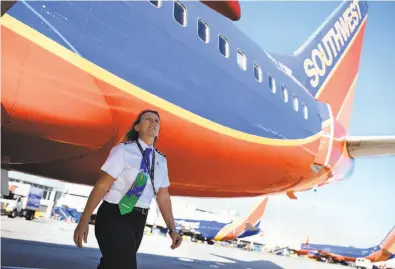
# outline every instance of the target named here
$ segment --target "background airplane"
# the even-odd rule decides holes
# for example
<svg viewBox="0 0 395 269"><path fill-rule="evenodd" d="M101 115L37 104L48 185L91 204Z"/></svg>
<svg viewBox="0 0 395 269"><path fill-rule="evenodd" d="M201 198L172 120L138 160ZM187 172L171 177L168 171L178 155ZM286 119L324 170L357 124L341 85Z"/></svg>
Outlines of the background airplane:
<svg viewBox="0 0 395 269"><path fill-rule="evenodd" d="M99 169L112 147L124 139L124 135L139 112L148 107L161 112L162 126L158 147L167 154L172 195L203 197L243 197L274 193L287 193L289 197L295 198L294 192L312 189L344 178L351 173L355 157L390 154L395 152L395 138L351 138L347 134L367 18L367 3L355 1L342 3L293 56L280 56L263 50L235 26L235 21L242 15L237 0L208 3L184 1L94 2L35 2L17 1L2 17L2 168L77 183L93 185L98 177Z"/></svg>
<svg viewBox="0 0 395 269"><path fill-rule="evenodd" d="M181 230L184 234L190 236L195 239L210 242L208 243L213 243L213 241L229 241L234 239L247 237L263 233L262 229L263 225L263 221L262 221L269 197L265 197L251 213L246 217L237 219L231 222L222 222L217 219L213 219L212 213L207 212L203 214L197 212L194 214L195 218L175 218L177 229Z"/></svg>
<svg viewBox="0 0 395 269"><path fill-rule="evenodd" d="M356 258L362 258L370 260L372 262L379 262L386 261L390 259L395 257L395 225L390 232L384 238L381 243L376 246L368 248L361 248L338 246L332 245L316 244L312 244L307 242L301 245L300 250L294 251L299 255L307 255L311 258L317 259L319 260L323 258L332 261L336 263L351 262L355 262Z"/></svg>

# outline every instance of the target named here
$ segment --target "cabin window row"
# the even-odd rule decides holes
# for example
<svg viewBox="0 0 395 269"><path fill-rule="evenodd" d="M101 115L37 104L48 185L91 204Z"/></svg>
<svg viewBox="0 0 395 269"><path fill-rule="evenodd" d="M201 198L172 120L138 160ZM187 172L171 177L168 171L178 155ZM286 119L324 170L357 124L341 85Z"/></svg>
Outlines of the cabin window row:
<svg viewBox="0 0 395 269"><path fill-rule="evenodd" d="M268 74L269 82L269 88L272 93L275 94L277 90L276 87L275 77L270 74ZM281 85L281 97L284 102L287 103L289 102L289 93L287 88L285 85ZM296 94L293 94L292 97L292 104L294 111L298 112L299 110L299 100ZM308 109L306 104L304 102L302 105L303 113L303 115L306 120L308 119Z"/></svg>
<svg viewBox="0 0 395 269"><path fill-rule="evenodd" d="M185 28L187 25L187 11L184 5L176 0L174 2L173 14L175 21ZM197 26L197 33L199 38L205 43L210 43L210 29L207 23L202 19L198 17ZM219 33L218 40L218 47L221 54L226 58L230 58L230 48L229 43L225 36ZM237 62L240 69L247 72L247 57L244 51L238 48L237 51ZM262 69L258 63L254 61L253 64L253 73L255 78L259 83L263 83L263 74ZM270 74L268 74L269 89L274 95L276 92L276 85L275 78ZM287 87L281 84L281 95L282 99L285 103L289 103L289 97ZM297 96L293 93L292 100L292 104L294 111L299 112L299 100ZM148 0L151 4L158 8L160 8L162 4L162 0ZM304 118L308 120L308 109L305 103L302 104Z"/></svg>
<svg viewBox="0 0 395 269"><path fill-rule="evenodd" d="M176 22L177 22L184 27L188 26L187 25L187 11L184 5L182 5L179 1L175 0L174 2L173 9L173 15ZM157 8L160 8L162 5L162 1L164 0L149 0L150 3Z"/></svg>

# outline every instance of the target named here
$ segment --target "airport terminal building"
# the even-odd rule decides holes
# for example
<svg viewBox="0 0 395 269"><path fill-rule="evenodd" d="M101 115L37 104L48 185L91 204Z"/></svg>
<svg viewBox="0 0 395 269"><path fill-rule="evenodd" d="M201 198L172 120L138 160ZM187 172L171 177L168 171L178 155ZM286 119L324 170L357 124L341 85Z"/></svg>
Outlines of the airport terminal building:
<svg viewBox="0 0 395 269"><path fill-rule="evenodd" d="M65 206L77 209L77 211L83 211L85 205L89 195L93 187L63 182L58 180L50 179L13 171L10 171L8 175L9 177L9 186L11 187L14 182L33 186L42 190L43 194L40 203L40 209L38 215L45 218L50 218L54 207L59 206Z"/></svg>

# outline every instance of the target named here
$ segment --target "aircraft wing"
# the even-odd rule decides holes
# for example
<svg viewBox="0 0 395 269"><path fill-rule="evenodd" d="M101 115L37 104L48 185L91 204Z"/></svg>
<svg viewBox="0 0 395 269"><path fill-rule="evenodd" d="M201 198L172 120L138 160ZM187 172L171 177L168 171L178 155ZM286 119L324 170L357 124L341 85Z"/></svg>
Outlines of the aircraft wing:
<svg viewBox="0 0 395 269"><path fill-rule="evenodd" d="M355 137L352 136L345 138L346 142L346 146L349 154L351 158L365 157L374 156L395 155L395 136L375 136L359 137L355 136Z"/></svg>

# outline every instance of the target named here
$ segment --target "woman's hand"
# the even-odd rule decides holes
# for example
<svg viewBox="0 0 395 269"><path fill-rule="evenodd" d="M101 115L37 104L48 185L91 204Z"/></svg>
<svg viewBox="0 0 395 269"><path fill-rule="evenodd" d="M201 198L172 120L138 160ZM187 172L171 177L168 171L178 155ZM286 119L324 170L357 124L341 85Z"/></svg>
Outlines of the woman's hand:
<svg viewBox="0 0 395 269"><path fill-rule="evenodd" d="M77 246L81 248L82 248L82 241L83 239L86 244L89 230L89 222L82 220L82 217L74 232L74 241Z"/></svg>
<svg viewBox="0 0 395 269"><path fill-rule="evenodd" d="M172 232L171 232L170 236L172 239L172 243L171 248L174 249L178 248L181 244L182 242L182 238L180 234L175 231L174 231Z"/></svg>
<svg viewBox="0 0 395 269"><path fill-rule="evenodd" d="M87 240L89 228L89 221L92 215L92 213L99 203L104 196L108 191L115 180L116 179L105 172L102 173L98 181L97 181L90 194L83 213L80 219L80 221L75 230L74 235L74 242L78 247L82 248L82 239L87 244Z"/></svg>

